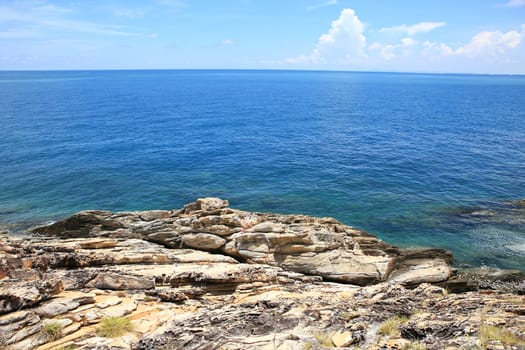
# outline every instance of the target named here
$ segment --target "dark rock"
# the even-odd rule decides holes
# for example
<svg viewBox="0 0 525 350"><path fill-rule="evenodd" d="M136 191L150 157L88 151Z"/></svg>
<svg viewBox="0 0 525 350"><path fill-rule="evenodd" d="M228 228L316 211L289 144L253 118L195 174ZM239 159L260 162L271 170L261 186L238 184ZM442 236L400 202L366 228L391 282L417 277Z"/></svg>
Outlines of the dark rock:
<svg viewBox="0 0 525 350"><path fill-rule="evenodd" d="M146 295L159 298L160 300L170 302L182 302L186 300L193 299L197 299L206 294L206 290L202 288L188 288L184 289L180 288L171 288L169 289L158 289L146 292Z"/></svg>
<svg viewBox="0 0 525 350"><path fill-rule="evenodd" d="M19 310L26 307L30 307L50 298L63 290L63 286L62 281L55 279L44 281L24 281L6 280L0 281L0 314Z"/></svg>

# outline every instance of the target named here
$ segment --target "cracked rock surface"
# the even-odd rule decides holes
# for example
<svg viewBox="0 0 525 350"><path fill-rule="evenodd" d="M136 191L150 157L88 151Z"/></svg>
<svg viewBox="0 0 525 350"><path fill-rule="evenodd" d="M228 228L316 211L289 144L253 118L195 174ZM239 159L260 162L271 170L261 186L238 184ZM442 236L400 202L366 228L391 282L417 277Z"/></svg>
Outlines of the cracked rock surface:
<svg viewBox="0 0 525 350"><path fill-rule="evenodd" d="M473 349L523 349L525 345L525 308L523 275L518 271L455 271L451 266L451 254L441 249L398 249L365 232L345 225L332 218L247 212L229 208L228 202L217 198L203 198L178 210L133 212L84 211L51 225L33 229L34 236L27 239L6 236L0 237L0 349L73 349L316 349L333 347L364 349ZM111 317L127 318L132 326L116 338L105 337L101 330L104 320Z"/></svg>

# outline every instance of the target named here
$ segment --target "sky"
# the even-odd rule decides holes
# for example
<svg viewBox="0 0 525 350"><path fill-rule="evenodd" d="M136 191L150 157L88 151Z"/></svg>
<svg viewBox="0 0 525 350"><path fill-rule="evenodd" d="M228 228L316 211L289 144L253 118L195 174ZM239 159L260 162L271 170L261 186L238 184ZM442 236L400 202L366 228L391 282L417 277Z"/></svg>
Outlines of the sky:
<svg viewBox="0 0 525 350"><path fill-rule="evenodd" d="M145 69L285 69L500 74L525 74L525 0L221 0L104 0L0 0L0 70Z"/></svg>

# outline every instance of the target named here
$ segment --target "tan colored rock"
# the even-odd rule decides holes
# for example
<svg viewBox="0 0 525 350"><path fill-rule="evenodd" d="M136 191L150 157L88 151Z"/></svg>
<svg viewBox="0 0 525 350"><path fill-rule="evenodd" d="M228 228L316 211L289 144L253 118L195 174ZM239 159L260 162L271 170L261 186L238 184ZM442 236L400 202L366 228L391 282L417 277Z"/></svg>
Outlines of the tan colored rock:
<svg viewBox="0 0 525 350"><path fill-rule="evenodd" d="M89 288L107 289L116 290L138 290L151 289L155 287L155 281L152 279L147 279L143 277L119 274L114 273L110 272L101 272L97 274L95 278L88 282L85 286Z"/></svg>
<svg viewBox="0 0 525 350"><path fill-rule="evenodd" d="M392 283L396 283L406 285L417 285L421 283L434 283L446 281L451 275L450 265L442 259L413 259L405 262L403 267L398 269L391 274L388 280Z"/></svg>
<svg viewBox="0 0 525 350"><path fill-rule="evenodd" d="M0 315L0 326L8 325L13 324L22 320L33 314L33 312L25 310L20 310L22 311L17 311L2 315Z"/></svg>
<svg viewBox="0 0 525 350"><path fill-rule="evenodd" d="M352 332L336 332L331 338L331 339L333 343L336 347L346 347L350 346L353 342L353 339Z"/></svg>
<svg viewBox="0 0 525 350"><path fill-rule="evenodd" d="M394 259L388 257L376 256L357 256L353 254L338 250L317 253L306 253L299 255L286 255L278 256L280 266L285 269L307 274L319 275L328 280L350 283L360 285L365 285L373 283L377 283L385 279L389 272Z"/></svg>
<svg viewBox="0 0 525 350"><path fill-rule="evenodd" d="M108 239L91 239L87 240L84 240L79 243L79 246L83 249L95 249L108 248L112 248L116 246L117 245L117 241Z"/></svg>
<svg viewBox="0 0 525 350"><path fill-rule="evenodd" d="M18 281L6 280L0 281L0 314L18 310L22 308L32 306L50 298L54 295L59 293L62 291L63 285L61 281L57 279L52 279L47 281Z"/></svg>
<svg viewBox="0 0 525 350"><path fill-rule="evenodd" d="M122 317L128 315L132 312L137 309L137 305L132 299L128 298L123 298L121 303L116 305L105 308L98 312L98 314L101 318L108 317Z"/></svg>
<svg viewBox="0 0 525 350"><path fill-rule="evenodd" d="M184 246L205 251L221 252L234 258L252 263L276 266L310 275L317 275L329 280L358 284L376 283L387 280L391 272L396 271L390 280L394 283L416 284L420 282L434 282L446 280L450 275L449 260L436 250L401 251L371 235L344 225L331 218L317 218L300 215L288 215L252 213L227 208L228 202L218 198L202 198L178 211L135 212L114 213L103 211L85 211L49 226L39 228L35 231L65 237L86 237L97 238L104 237L134 239L139 238L158 243L172 249ZM106 242L102 239L94 243L95 254L85 251L57 254L51 257L52 266L61 267L90 266L145 263L166 264L177 261L177 255L160 249L155 253L128 245L125 249L119 241L116 247L102 249L97 242ZM79 286L68 278L68 286ZM122 253L115 251L117 247L123 247Z"/></svg>
<svg viewBox="0 0 525 350"><path fill-rule="evenodd" d="M47 303L35 309L34 310L35 313L42 317L50 318L58 315L63 314L69 311L67 307L63 304L56 301L49 303Z"/></svg>
<svg viewBox="0 0 525 350"><path fill-rule="evenodd" d="M222 247L226 243L225 239L216 235L207 233L189 233L191 234L186 234L182 236L182 242L187 246L197 249L208 251L213 251L218 249Z"/></svg>
<svg viewBox="0 0 525 350"><path fill-rule="evenodd" d="M0 334L3 341L6 345L15 343L35 333L41 320L39 316L32 312L17 312L15 317L11 317L12 322L0 325ZM3 321L9 321L9 317L3 319Z"/></svg>
<svg viewBox="0 0 525 350"><path fill-rule="evenodd" d="M267 221L257 224L250 229L256 232L268 232L281 233L285 231L285 229L284 225L276 223L270 221Z"/></svg>
<svg viewBox="0 0 525 350"><path fill-rule="evenodd" d="M190 213L194 211L215 211L227 207L229 204L227 200L223 200L219 198L208 197L206 198L200 198L195 202L185 205L183 211L185 213Z"/></svg>
<svg viewBox="0 0 525 350"><path fill-rule="evenodd" d="M95 306L100 309L103 309L112 306L120 304L122 302L122 298L118 296L114 295L100 295L96 297Z"/></svg>

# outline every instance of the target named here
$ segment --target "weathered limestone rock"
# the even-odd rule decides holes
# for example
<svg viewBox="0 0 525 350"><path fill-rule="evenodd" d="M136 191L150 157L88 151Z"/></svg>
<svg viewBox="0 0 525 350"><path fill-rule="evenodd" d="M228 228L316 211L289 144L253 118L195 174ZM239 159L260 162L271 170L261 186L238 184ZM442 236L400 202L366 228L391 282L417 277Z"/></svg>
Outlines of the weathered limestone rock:
<svg viewBox="0 0 525 350"><path fill-rule="evenodd" d="M392 258L377 256L361 256L349 253L339 250L334 250L317 253L306 253L299 255L278 255L277 257L280 261L279 266L285 269L297 272L308 274L319 275L328 280L350 283L360 285L365 285L379 282L385 280L391 268Z"/></svg>
<svg viewBox="0 0 525 350"><path fill-rule="evenodd" d="M352 332L336 332L331 338L331 339L333 343L336 347L347 347L351 345L354 341L354 338Z"/></svg>
<svg viewBox="0 0 525 350"><path fill-rule="evenodd" d="M208 251L213 251L218 249L222 247L227 241L223 238L213 234L203 233L189 233L191 234L186 234L182 236L182 242L183 244L192 248L200 249Z"/></svg>
<svg viewBox="0 0 525 350"><path fill-rule="evenodd" d="M107 248L111 248L115 247L118 243L114 240L104 239L92 239L88 240L85 240L79 243L80 248L85 249L96 249Z"/></svg>
<svg viewBox="0 0 525 350"><path fill-rule="evenodd" d="M166 289L159 289L152 291L147 291L146 295L153 297L158 297L160 300L170 302L180 302L191 299L197 299L206 294L206 290L202 288L172 288Z"/></svg>
<svg viewBox="0 0 525 350"><path fill-rule="evenodd" d="M506 286L513 286L509 291L518 292L523 279L517 271L504 274L495 271L475 273L476 288L488 288L481 293L452 294L441 287L420 282L445 284L465 277L461 271L450 270L451 257L448 252L437 249L400 250L365 232L346 226L331 218L315 218L306 216L252 213L231 209L220 199L206 198L185 206L182 210L114 213L99 211L83 212L61 222L36 230L42 234L53 234L55 238L38 236L23 240L0 237L0 289L7 297L0 296L4 314L0 316L0 348L50 350L74 345L78 350L97 349L121 350L156 349L315 349L332 346L366 349L406 348L447 349L481 347L480 339L483 326L494 326L493 332L506 335L504 340L492 339L489 345L493 348L521 349L525 344L525 298L515 294L502 294ZM134 328L119 338L106 338L97 334L101 321L108 317L127 317ZM378 334L379 326L388 319L398 322L392 335ZM66 291L50 288L35 288L45 281L59 281ZM45 327L58 324L61 328L58 340L46 334ZM400 323L400 315L409 320Z"/></svg>
<svg viewBox="0 0 525 350"><path fill-rule="evenodd" d="M414 259L404 263L403 266L392 273L388 280L392 283L397 283L409 286L427 282L434 283L446 281L451 275L450 265L441 259L426 259L420 260Z"/></svg>
<svg viewBox="0 0 525 350"><path fill-rule="evenodd" d="M155 286L155 281L152 279L147 279L142 276L134 276L114 273L108 272L100 272L93 279L86 283L85 287L90 288L106 289L117 290L138 290L153 289Z"/></svg>
<svg viewBox="0 0 525 350"><path fill-rule="evenodd" d="M444 281L450 276L449 259L433 256L432 250L428 250L416 257L413 252L411 257L371 235L344 225L331 218L315 218L302 215L288 215L252 213L227 208L229 202L216 198L203 198L187 205L181 210L153 212L149 215L144 212L133 212L113 213L105 211L85 211L49 226L36 229L36 233L68 237L89 237L98 239L82 246L88 251L91 246L111 245L113 241L99 239L103 237L132 239L137 238L161 244L169 248L185 247L205 251L220 252L241 261L257 264L265 264L330 280L363 285L389 280L395 283L412 284ZM72 257L72 252L57 254L50 261L51 266L73 267L130 263L147 260L144 252L116 256L113 247L103 254L94 255L88 252ZM164 264L174 261L166 255L157 254L149 256L149 263Z"/></svg>
<svg viewBox="0 0 525 350"><path fill-rule="evenodd" d="M62 282L58 278L45 281L20 281L6 280L0 281L0 314L6 313L19 310L25 307L33 306L45 300L62 291L63 287Z"/></svg>

